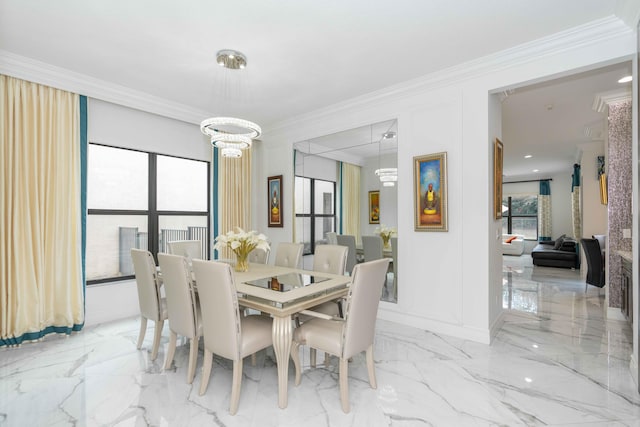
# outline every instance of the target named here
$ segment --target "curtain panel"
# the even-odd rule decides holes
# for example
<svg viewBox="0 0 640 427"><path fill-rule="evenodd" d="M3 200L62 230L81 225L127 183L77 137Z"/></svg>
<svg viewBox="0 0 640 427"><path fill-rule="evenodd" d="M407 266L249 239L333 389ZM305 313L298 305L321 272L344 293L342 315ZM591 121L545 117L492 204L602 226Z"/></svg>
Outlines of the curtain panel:
<svg viewBox="0 0 640 427"><path fill-rule="evenodd" d="M574 164L574 169L572 177L572 222L574 238L578 241L582 236L581 213L581 168L579 164Z"/></svg>
<svg viewBox="0 0 640 427"><path fill-rule="evenodd" d="M342 162L341 194L342 210L341 218L342 228L342 234L355 235L356 242L360 242L361 238L360 226L361 210L361 206L360 202L361 196L361 170L360 166L350 164Z"/></svg>
<svg viewBox="0 0 640 427"><path fill-rule="evenodd" d="M16 345L26 340L36 340L49 333L68 333L82 329L84 322L84 285L82 275L82 243L80 101L78 95L6 76L0 74L0 164L2 180L0 184L0 309L0 345Z"/></svg>
<svg viewBox="0 0 640 427"><path fill-rule="evenodd" d="M551 211L550 180L541 180L539 184L538 209L538 235L539 241L550 241L552 238L552 220Z"/></svg>
<svg viewBox="0 0 640 427"><path fill-rule="evenodd" d="M224 234L238 227L248 231L251 226L251 194L252 190L251 181L252 153L252 148L244 150L241 158L233 158L223 157L220 153L218 160L219 205L220 213L219 233ZM225 248L219 252L219 258L228 259L235 257L232 250Z"/></svg>

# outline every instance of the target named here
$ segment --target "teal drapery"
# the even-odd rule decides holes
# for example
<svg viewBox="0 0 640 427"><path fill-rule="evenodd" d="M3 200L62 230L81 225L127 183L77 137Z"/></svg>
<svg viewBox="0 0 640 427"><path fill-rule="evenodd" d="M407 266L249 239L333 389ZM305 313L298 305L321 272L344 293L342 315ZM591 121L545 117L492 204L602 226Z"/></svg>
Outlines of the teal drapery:
<svg viewBox="0 0 640 427"><path fill-rule="evenodd" d="M341 211L343 204L343 162L339 162L339 209L341 210L336 209L336 213L337 212L340 214L339 219L339 227L338 234L342 234L343 232L343 216Z"/></svg>
<svg viewBox="0 0 640 427"><path fill-rule="evenodd" d="M87 111L87 97L79 95L80 115L80 143L81 179L81 205L82 249L81 253L82 267L82 278L83 292L86 296L86 234L87 212L87 172L88 150L88 129L87 124L88 120ZM84 302L86 310L86 298Z"/></svg>
<svg viewBox="0 0 640 427"><path fill-rule="evenodd" d="M218 194L218 148L214 146L212 152L212 232L213 238L218 237L218 209L219 205ZM218 259L218 251L211 249L210 253L211 255L211 259Z"/></svg>
<svg viewBox="0 0 640 427"><path fill-rule="evenodd" d="M539 183L538 210L538 235L540 241L550 241L552 238L552 226L550 190L550 180L541 180Z"/></svg>

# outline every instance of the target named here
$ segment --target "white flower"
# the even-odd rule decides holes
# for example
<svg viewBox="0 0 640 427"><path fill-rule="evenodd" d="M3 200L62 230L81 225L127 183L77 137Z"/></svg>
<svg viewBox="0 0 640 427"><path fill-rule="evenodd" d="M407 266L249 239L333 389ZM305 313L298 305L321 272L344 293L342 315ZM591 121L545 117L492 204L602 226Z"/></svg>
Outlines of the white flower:
<svg viewBox="0 0 640 427"><path fill-rule="evenodd" d="M382 225L376 228L375 232L381 236L382 237L387 239L391 237L393 234L397 234L396 227L386 227L383 223Z"/></svg>
<svg viewBox="0 0 640 427"><path fill-rule="evenodd" d="M225 247L229 247L237 254L247 254L256 248L267 250L270 248L269 244L265 235L261 233L259 234L253 230L247 232L237 226L235 230L231 230L224 234L221 234L215 238L214 250L219 250Z"/></svg>

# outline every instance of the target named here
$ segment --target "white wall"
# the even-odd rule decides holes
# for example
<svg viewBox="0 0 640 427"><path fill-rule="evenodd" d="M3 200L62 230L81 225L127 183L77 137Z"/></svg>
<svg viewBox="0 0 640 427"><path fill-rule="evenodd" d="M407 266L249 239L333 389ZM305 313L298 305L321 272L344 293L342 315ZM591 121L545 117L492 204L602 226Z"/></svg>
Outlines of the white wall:
<svg viewBox="0 0 640 427"><path fill-rule="evenodd" d="M607 206L602 204L600 200L599 182L597 172L597 156L605 156L604 143L600 142L591 144L582 148L581 167L582 207L582 237L590 237L596 234L607 234L607 225L608 221L607 210Z"/></svg>
<svg viewBox="0 0 640 427"><path fill-rule="evenodd" d="M398 134L403 137L398 149L398 217L400 276L398 304L381 303L379 317L437 332L488 343L496 329L501 311L499 299L501 252L496 235L502 231L492 212L492 163L493 141L497 134L496 106L489 94L511 86L524 85L615 61L628 60L635 52L634 35L627 29L614 32L607 22L606 28L586 27L582 32L574 31L488 58L482 63L469 64L398 87L344 103L293 119L265 131L263 141L275 149L265 151L264 164L273 168L280 164L279 172L292 177L292 166L278 161L285 151L291 153L292 143L391 118L398 118ZM414 232L413 156L447 151L449 232Z"/></svg>

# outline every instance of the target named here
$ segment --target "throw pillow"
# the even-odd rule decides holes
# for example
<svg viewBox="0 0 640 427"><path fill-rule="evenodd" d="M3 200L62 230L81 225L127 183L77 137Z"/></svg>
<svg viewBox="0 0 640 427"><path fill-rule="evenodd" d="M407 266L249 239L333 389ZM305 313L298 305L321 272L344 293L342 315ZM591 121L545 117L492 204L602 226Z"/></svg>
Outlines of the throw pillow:
<svg viewBox="0 0 640 427"><path fill-rule="evenodd" d="M559 250L562 245L564 240L566 236L566 234L563 234L555 240L554 250Z"/></svg>
<svg viewBox="0 0 640 427"><path fill-rule="evenodd" d="M505 243L509 244L516 239L517 239L517 236L513 236L511 237L506 240L505 239Z"/></svg>

